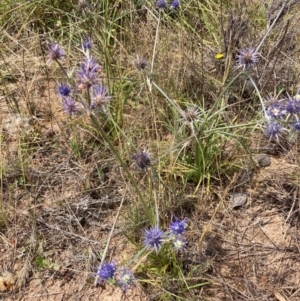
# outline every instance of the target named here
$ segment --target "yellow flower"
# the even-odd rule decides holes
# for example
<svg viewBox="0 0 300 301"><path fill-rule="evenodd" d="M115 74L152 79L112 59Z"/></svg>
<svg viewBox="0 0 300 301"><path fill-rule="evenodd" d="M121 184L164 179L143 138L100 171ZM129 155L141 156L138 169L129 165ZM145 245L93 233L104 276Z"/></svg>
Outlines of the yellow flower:
<svg viewBox="0 0 300 301"><path fill-rule="evenodd" d="M219 60L220 59L224 58L224 54L222 53L217 53L215 56L215 58Z"/></svg>

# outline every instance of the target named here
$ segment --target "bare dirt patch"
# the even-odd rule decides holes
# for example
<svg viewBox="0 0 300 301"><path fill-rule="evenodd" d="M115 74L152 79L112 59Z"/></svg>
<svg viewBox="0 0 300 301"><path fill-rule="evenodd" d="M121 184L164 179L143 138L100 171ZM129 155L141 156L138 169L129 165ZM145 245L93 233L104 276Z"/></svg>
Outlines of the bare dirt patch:
<svg viewBox="0 0 300 301"><path fill-rule="evenodd" d="M225 213L222 224L218 224L216 231L223 234L219 238L223 241L216 256L213 266L213 279L218 282L218 286L212 285L211 291L217 291L217 300L300 300L300 283L299 234L299 204L298 187L292 174L299 174L299 167L294 164L289 164L286 159L273 157L271 165L260 170L253 179L253 186L247 189L248 200L246 205L235 210L230 209Z"/></svg>

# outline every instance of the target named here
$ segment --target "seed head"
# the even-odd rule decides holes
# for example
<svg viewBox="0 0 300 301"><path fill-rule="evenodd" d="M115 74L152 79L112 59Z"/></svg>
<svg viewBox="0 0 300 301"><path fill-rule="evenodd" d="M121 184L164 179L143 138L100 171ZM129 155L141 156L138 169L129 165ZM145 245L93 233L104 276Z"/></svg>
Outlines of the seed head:
<svg viewBox="0 0 300 301"><path fill-rule="evenodd" d="M133 275L132 271L131 271L126 268L124 268L121 273L119 277L119 279L117 283L121 288L125 293L127 289L134 284L135 278Z"/></svg>
<svg viewBox="0 0 300 301"><path fill-rule="evenodd" d="M182 118L185 124L190 124L194 122L199 120L200 115L199 108L198 110L197 106L189 106L185 111L184 110L182 114Z"/></svg>
<svg viewBox="0 0 300 301"><path fill-rule="evenodd" d="M48 53L51 61L56 61L61 59L65 56L65 52L63 51L59 45L60 44L56 44L52 41L48 46Z"/></svg>
<svg viewBox="0 0 300 301"><path fill-rule="evenodd" d="M104 281L108 281L113 279L116 271L116 265L113 261L112 263L103 263L101 267L98 270L96 274L98 277L99 275L99 280L100 282Z"/></svg>
<svg viewBox="0 0 300 301"><path fill-rule="evenodd" d="M237 56L237 64L238 64L237 68L243 67L241 68L245 69L251 67L253 67L258 61L258 55L252 47L248 47L250 48L245 48L239 51L239 53Z"/></svg>
<svg viewBox="0 0 300 301"><path fill-rule="evenodd" d="M149 150L141 150L140 152L134 155L132 155L132 158L135 162L136 167L140 170L145 170L149 167L151 166L151 160L150 153L147 151Z"/></svg>
<svg viewBox="0 0 300 301"><path fill-rule="evenodd" d="M64 98L62 104L63 108L63 112L72 116L78 113L78 109L76 103L70 96Z"/></svg>
<svg viewBox="0 0 300 301"><path fill-rule="evenodd" d="M186 231L187 225L187 220L186 218L180 221L177 217L174 217L174 221L172 222L171 223L169 227L172 233L176 235L181 234L182 234Z"/></svg>
<svg viewBox="0 0 300 301"><path fill-rule="evenodd" d="M134 65L138 71L145 71L147 68L147 62L143 57L137 56L137 58L134 62Z"/></svg>
<svg viewBox="0 0 300 301"><path fill-rule="evenodd" d="M156 226L154 227L153 227L144 231L144 242L143 240L144 245L148 250L152 249L157 253L164 241L165 235L163 231L157 226Z"/></svg>
<svg viewBox="0 0 300 301"><path fill-rule="evenodd" d="M83 10L88 8L90 7L90 3L86 0L79 0L78 2L78 6L77 4L79 10Z"/></svg>
<svg viewBox="0 0 300 301"><path fill-rule="evenodd" d="M184 238L182 237L176 236L176 234L173 238L172 242L175 249L179 251L185 248L186 244L186 242Z"/></svg>

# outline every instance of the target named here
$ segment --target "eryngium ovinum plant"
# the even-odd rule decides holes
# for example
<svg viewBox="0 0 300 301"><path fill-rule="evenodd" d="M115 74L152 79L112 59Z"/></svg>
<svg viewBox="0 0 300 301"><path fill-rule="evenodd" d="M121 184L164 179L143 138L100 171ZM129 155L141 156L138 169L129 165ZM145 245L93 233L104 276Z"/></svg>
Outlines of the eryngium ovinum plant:
<svg viewBox="0 0 300 301"><path fill-rule="evenodd" d="M290 140L293 141L299 137L300 131L300 100L299 89L297 94L292 98L289 94L285 97L280 97L280 93L277 95L269 95L263 98L255 82L251 76L249 71L258 63L259 57L258 51L263 44L266 38L276 23L286 5L284 2L272 24L259 44L256 49L251 47L240 50L237 59L237 68L241 68L252 84L256 92L261 104L265 126L265 134L269 139L269 141L273 140L280 144L280 139L283 134L287 134Z"/></svg>
<svg viewBox="0 0 300 301"><path fill-rule="evenodd" d="M215 101L212 107L208 109L204 105L205 99L199 100L198 104L186 102L183 106L174 101L155 79L154 63L157 40L154 47L151 63L149 65L144 57L139 55L135 63L135 68L144 75L150 94L156 89L168 103L171 111L171 122L167 126L173 135L175 143L160 159L166 157L166 165L172 174L179 174L182 178L198 183L197 188L203 180L207 180L207 186L208 190L210 181L222 168L226 168L227 163L222 157L222 151L228 141L233 142L238 147L246 148L244 130L258 125L254 122L250 122L242 124L238 124L235 119L227 121L224 117L228 108L223 101L226 95L235 81L245 71L242 71L232 79ZM162 15L160 9L158 12L156 34L156 40L158 39L158 34ZM168 162L168 156L172 152L171 157L174 162ZM158 95L153 95L154 100ZM163 166L163 160L161 160L161 166Z"/></svg>
<svg viewBox="0 0 300 301"><path fill-rule="evenodd" d="M57 63L65 75L67 83L57 85L57 92L60 96L62 100L62 106L63 112L73 118L81 114L86 114L91 120L95 128L101 134L127 174L137 193L145 211L148 215L150 211L131 173L106 134L102 127L101 119L106 119L109 115L109 111L108 104L111 99L108 89L101 81L99 76L100 66L91 55L92 45L91 41L87 39L83 42L82 47L84 58L77 71L74 77L69 77L67 72L60 61L65 58L65 53L58 43L51 42L48 47L49 59ZM179 220L175 215L167 230L163 230L159 225L159 215L157 204L155 204L156 218L156 222L154 226L146 229L141 233L143 237L141 242L142 246L137 254L123 266L119 267L115 261L105 261L106 253L110 242L111 234L109 237L101 261L94 274L95 278L95 286L99 283L107 283L121 288L124 293L128 288L133 287L136 280L133 273L141 263L144 268L146 265L142 263L147 259L155 261L155 267L159 276L161 270L166 271L171 261L177 263L176 255L181 252L186 248L186 240L184 234L187 228L187 219ZM152 165L151 154L146 150L142 150L131 157L134 162L137 170L141 172L146 172ZM137 69L142 70L146 67L146 61L140 59L136 64ZM176 268L177 276L183 274L181 269L178 264ZM133 266L135 262L135 267L129 270L129 266ZM148 220L154 220L149 215ZM123 202L121 202L119 212L123 203ZM114 231L114 224L111 231Z"/></svg>
<svg viewBox="0 0 300 301"><path fill-rule="evenodd" d="M251 47L250 48L241 49L237 57L237 67L242 68L250 80L256 90L257 93L260 100L265 121L265 134L270 140L274 140L278 143L280 143L280 138L282 134L286 133L289 137L292 142L299 137L300 131L300 99L299 94L293 97L289 96L285 97L279 97L279 95L270 95L264 98L263 99L254 81L247 71L252 68L257 64L259 57L259 53Z"/></svg>

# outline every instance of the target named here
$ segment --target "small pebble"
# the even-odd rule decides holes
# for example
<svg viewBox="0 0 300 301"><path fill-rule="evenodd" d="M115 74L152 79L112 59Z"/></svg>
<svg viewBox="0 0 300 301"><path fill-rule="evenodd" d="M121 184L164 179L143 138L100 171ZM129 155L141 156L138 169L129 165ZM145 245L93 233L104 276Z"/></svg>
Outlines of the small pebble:
<svg viewBox="0 0 300 301"><path fill-rule="evenodd" d="M271 160L270 156L269 156L265 154L258 154L254 156L254 158L260 167L264 167L272 165L271 164Z"/></svg>
<svg viewBox="0 0 300 301"><path fill-rule="evenodd" d="M231 196L230 200L232 208L234 208L234 209L238 207L240 207L246 203L247 199L247 194L245 193L233 193Z"/></svg>

